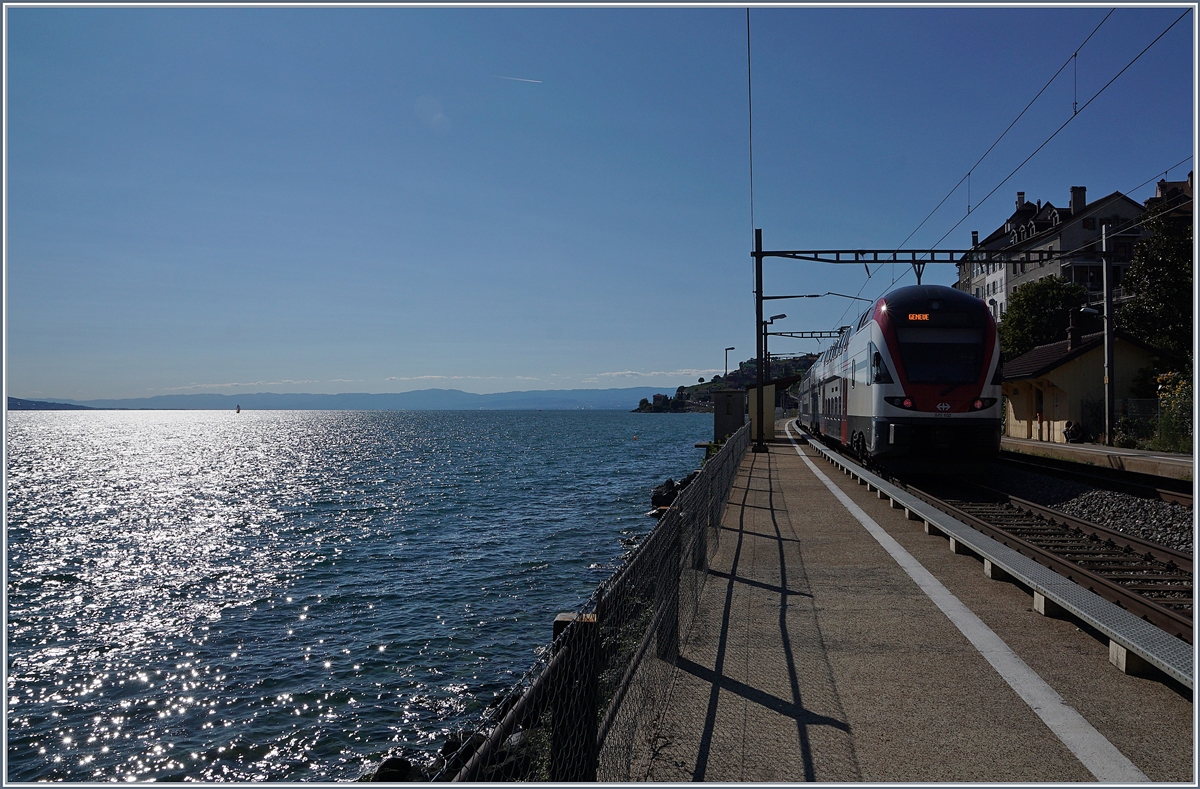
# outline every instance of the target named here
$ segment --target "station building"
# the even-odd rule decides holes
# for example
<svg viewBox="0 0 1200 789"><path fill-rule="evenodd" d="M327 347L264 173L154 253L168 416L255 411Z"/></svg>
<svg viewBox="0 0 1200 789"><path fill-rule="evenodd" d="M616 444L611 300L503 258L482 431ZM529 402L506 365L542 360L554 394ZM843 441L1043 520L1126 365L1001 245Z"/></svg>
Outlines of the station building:
<svg viewBox="0 0 1200 789"><path fill-rule="evenodd" d="M1080 423L1086 436L1099 436L1104 430L1104 332L1079 336L1077 330L1069 330L1067 339L1040 346L1004 364L1002 391L1006 399L1005 420L1005 436L1066 444L1064 433L1067 421ZM1156 364L1160 357L1159 352L1118 330L1115 334L1114 357L1114 397L1118 401L1130 398L1138 371ZM1118 416L1121 410L1114 406L1114 411Z"/></svg>

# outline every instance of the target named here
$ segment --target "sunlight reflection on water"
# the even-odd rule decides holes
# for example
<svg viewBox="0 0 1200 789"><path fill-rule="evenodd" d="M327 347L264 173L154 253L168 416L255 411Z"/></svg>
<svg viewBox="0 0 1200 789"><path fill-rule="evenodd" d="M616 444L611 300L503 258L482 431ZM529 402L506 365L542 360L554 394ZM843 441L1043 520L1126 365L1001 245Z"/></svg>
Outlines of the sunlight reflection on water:
<svg viewBox="0 0 1200 789"><path fill-rule="evenodd" d="M8 413L8 780L351 780L391 748L419 757L526 668L556 612L576 606L649 522L640 519L652 486L699 464L693 442L706 433L710 416L583 412L12 412Z"/></svg>

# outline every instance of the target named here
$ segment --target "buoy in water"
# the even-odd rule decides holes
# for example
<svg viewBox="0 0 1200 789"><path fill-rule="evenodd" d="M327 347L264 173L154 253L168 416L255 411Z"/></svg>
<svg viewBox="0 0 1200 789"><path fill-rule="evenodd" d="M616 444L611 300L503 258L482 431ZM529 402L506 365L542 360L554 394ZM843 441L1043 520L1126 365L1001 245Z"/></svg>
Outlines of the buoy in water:
<svg viewBox="0 0 1200 789"><path fill-rule="evenodd" d="M638 440L638 436L636 434L634 437L633 435L633 440Z"/></svg>

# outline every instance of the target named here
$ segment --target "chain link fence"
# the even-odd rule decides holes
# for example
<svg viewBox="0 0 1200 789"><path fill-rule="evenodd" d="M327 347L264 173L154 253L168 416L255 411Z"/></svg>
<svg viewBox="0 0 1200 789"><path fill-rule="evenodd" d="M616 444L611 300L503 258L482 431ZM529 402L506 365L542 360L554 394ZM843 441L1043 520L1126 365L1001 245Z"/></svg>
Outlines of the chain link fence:
<svg viewBox="0 0 1200 789"><path fill-rule="evenodd" d="M484 712L475 730L449 739L434 780L473 781L626 782L639 779L652 750L657 719L662 713L679 644L691 629L710 560L718 545L722 512L750 437L748 424L733 434L680 494L649 535L627 555L611 578L601 584L577 613L560 614L554 622L553 639L518 683L497 703Z"/></svg>

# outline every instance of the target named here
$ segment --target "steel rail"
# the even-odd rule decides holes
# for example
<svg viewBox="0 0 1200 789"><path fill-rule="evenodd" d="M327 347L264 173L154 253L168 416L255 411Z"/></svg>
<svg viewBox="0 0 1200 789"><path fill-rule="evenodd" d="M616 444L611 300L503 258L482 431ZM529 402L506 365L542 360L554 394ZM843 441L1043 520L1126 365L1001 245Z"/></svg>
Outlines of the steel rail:
<svg viewBox="0 0 1200 789"><path fill-rule="evenodd" d="M1017 508L1071 528L1109 540L1121 547L1127 546L1140 555L1148 555L1168 565L1172 565L1185 572L1191 573L1193 569L1193 555L1073 516L1051 508L1028 501L1004 492L980 485L981 489L1005 499Z"/></svg>
<svg viewBox="0 0 1200 789"><path fill-rule="evenodd" d="M1191 618L1152 602L1095 573L1081 567L980 518L952 505L938 497L909 485L906 489L918 498L1043 566L1050 569L1081 587L1087 589L1188 643L1193 643L1193 626Z"/></svg>

